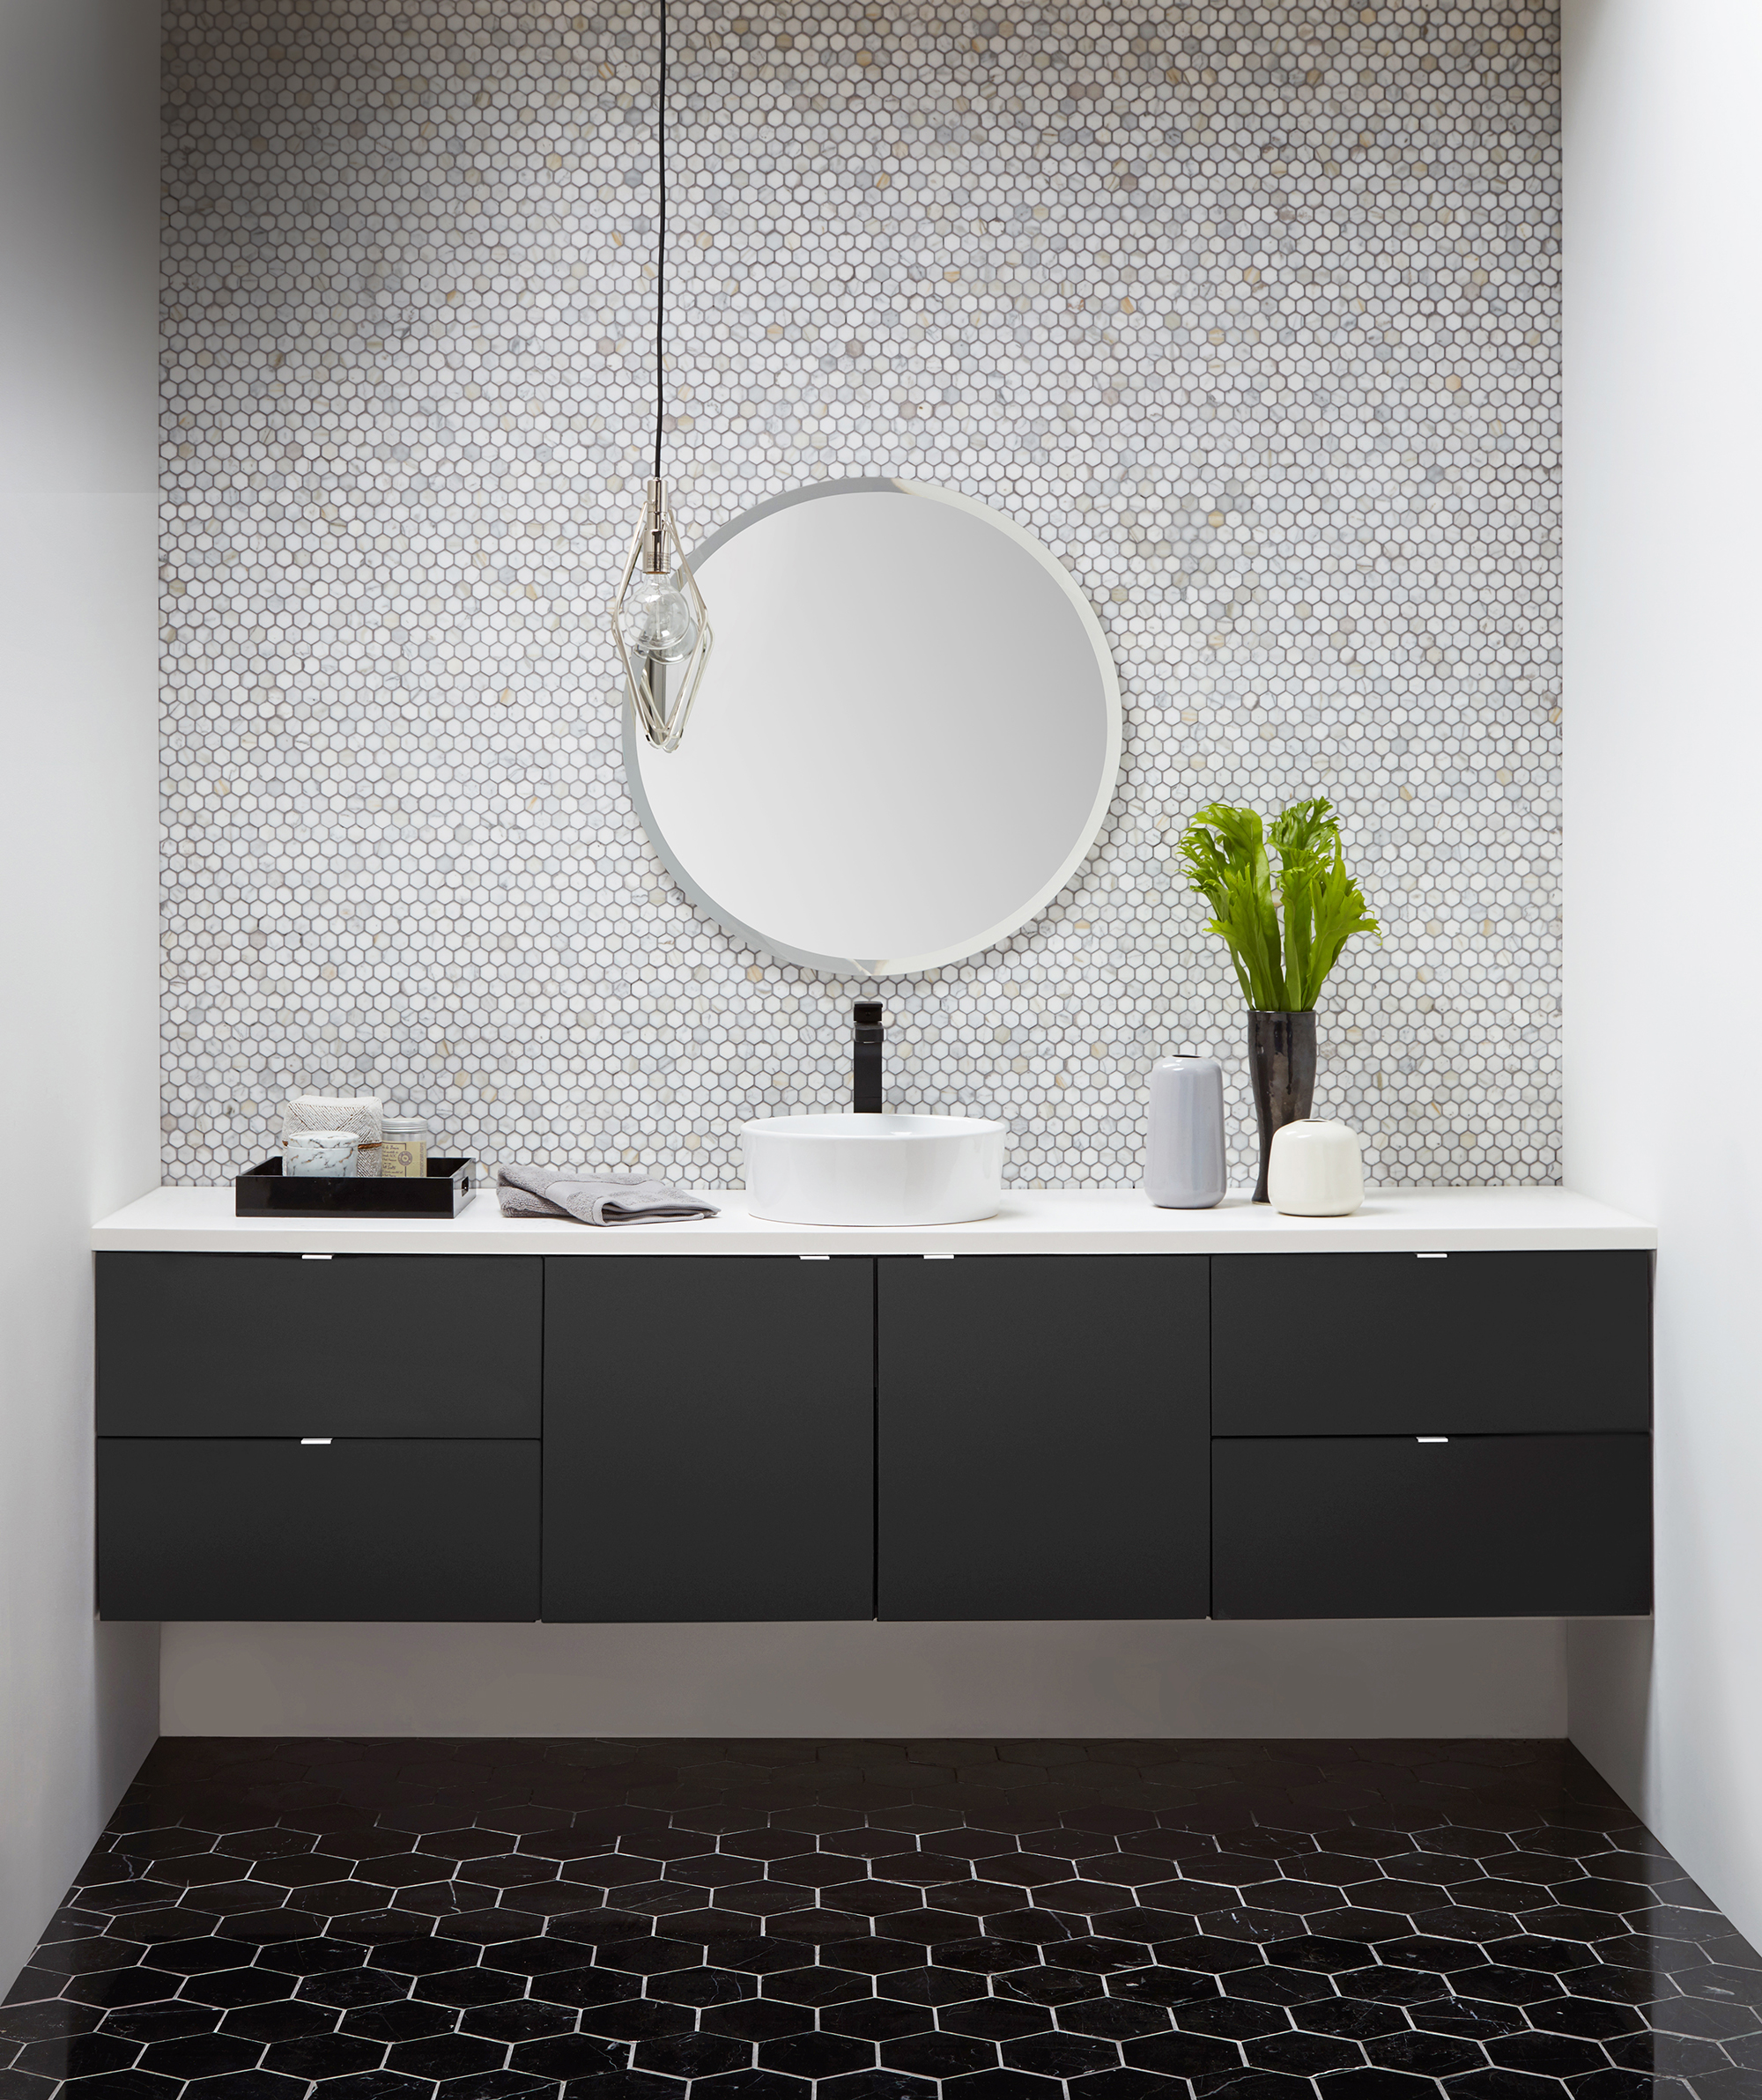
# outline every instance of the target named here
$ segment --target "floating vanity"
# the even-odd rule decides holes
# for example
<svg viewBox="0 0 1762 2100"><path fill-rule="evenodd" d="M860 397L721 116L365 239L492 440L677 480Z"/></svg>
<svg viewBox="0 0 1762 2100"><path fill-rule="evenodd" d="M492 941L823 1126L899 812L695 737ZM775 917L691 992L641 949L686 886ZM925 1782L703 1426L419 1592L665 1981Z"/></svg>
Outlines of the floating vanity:
<svg viewBox="0 0 1762 2100"><path fill-rule="evenodd" d="M1650 1226L1565 1191L1378 1191L1349 1219L1289 1219L1236 1199L1210 1212L1157 1211L1138 1192L1006 1193L997 1217L938 1228L814 1228L760 1222L731 1194L714 1221L608 1230L500 1216L486 1196L451 1220L236 1218L231 1189L155 1191L96 1227L99 1602L106 1618L643 1621L1431 1616L1634 1614L1650 1609Z"/></svg>

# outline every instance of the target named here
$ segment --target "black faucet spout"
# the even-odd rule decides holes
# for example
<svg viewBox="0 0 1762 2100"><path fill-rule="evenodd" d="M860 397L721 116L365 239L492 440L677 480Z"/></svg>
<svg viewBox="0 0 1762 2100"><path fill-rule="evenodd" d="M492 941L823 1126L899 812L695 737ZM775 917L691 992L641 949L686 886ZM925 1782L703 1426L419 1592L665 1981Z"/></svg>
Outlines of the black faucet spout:
<svg viewBox="0 0 1762 2100"><path fill-rule="evenodd" d="M854 1002L854 1036L852 1105L854 1113L880 1114L883 1110L885 1032L881 1024L883 1007L879 1002L860 1001Z"/></svg>

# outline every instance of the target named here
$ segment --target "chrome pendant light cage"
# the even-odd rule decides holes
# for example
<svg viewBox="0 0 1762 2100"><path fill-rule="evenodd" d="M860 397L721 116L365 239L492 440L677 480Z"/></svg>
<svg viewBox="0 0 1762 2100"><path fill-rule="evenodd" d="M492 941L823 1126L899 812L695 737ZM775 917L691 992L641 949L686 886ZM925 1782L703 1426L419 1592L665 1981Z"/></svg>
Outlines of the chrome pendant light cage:
<svg viewBox="0 0 1762 2100"><path fill-rule="evenodd" d="M664 323L667 198L668 0L659 0L659 55L657 107L657 225L655 366L655 410L653 473L646 484L644 508L608 610L610 627L625 677L626 694L637 726L649 744L669 753L678 748L711 652L713 637L705 603L682 548L662 469L665 389ZM677 595L692 623L689 646L647 647L626 632L626 608L640 574L659 584L663 594Z"/></svg>
<svg viewBox="0 0 1762 2100"><path fill-rule="evenodd" d="M713 636L705 602L681 547L664 481L657 475L648 481L643 516L627 553L610 610L612 636L625 675L626 693L638 727L650 745L670 753L678 747L711 651ZM696 623L696 640L683 662L629 647L618 615L639 571L650 575L667 575L686 602Z"/></svg>

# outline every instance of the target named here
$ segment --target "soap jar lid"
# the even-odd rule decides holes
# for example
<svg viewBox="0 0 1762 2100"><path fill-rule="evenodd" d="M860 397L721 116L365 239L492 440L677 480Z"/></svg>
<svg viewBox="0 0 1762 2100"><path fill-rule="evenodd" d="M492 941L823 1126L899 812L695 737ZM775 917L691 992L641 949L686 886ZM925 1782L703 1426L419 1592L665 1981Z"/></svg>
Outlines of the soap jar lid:
<svg viewBox="0 0 1762 2100"><path fill-rule="evenodd" d="M428 1128L425 1119L418 1117L386 1115L381 1121L382 1135L386 1140L425 1138L428 1135Z"/></svg>

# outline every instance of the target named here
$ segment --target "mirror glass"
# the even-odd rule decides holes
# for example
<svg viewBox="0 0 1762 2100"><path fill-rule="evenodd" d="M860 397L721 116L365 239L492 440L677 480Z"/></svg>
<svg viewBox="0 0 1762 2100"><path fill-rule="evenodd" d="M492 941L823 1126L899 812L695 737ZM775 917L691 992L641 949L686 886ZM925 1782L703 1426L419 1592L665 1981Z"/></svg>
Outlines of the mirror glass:
<svg viewBox="0 0 1762 2100"><path fill-rule="evenodd" d="M1002 514L953 492L892 480L847 480L786 493L751 510L707 538L691 558L713 622L714 648L684 742L673 754L651 748L625 717L626 767L639 815L659 856L691 901L729 931L778 957L838 976L909 974L960 959L1003 940L1048 906L1084 861L1107 814L1119 772L1122 729L1118 688L1100 625L1070 577L1047 549Z"/></svg>

